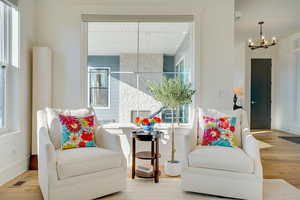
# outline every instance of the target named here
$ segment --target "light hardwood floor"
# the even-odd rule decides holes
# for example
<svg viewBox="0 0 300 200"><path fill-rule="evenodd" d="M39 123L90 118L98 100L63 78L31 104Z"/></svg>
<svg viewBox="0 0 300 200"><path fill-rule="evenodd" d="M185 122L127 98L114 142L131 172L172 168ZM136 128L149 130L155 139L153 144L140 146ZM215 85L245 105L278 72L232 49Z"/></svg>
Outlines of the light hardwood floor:
<svg viewBox="0 0 300 200"><path fill-rule="evenodd" d="M285 140L278 137L279 136L294 136L294 135L281 132L277 131L261 131L257 130L259 131L254 131L254 136L259 140L272 145L272 147L261 149L262 162L264 171L264 177L274 179L283 179L300 189L300 144L296 144ZM39 187L37 179L37 171L28 171L1 187L0 188L0 200L41 200L42 198ZM18 186L12 186L18 181L25 181L24 185ZM163 173L161 177L166 177Z"/></svg>
<svg viewBox="0 0 300 200"><path fill-rule="evenodd" d="M258 131L254 135L257 139L274 146L268 148L262 149L261 152L262 161L264 176L264 178L277 179L283 179L300 189L300 144L297 144L278 137L281 136L294 136L296 135L288 134L283 132L275 131Z"/></svg>

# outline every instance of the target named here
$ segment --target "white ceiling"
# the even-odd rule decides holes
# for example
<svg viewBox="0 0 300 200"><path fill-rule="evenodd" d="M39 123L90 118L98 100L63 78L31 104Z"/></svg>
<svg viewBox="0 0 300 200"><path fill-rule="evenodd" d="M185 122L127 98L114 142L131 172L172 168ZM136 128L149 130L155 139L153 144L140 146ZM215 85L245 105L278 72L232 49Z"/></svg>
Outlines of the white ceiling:
<svg viewBox="0 0 300 200"><path fill-rule="evenodd" d="M265 23L263 27L264 34L269 40L272 36L281 37L293 33L300 31L300 0L235 0L235 10L241 12L242 17L238 20L236 20L235 32L237 41L245 41L249 38L258 39L259 31L258 21L264 21Z"/></svg>
<svg viewBox="0 0 300 200"><path fill-rule="evenodd" d="M89 23L88 28L88 36L89 40L88 43L88 47L89 55L118 55L122 53L137 53L138 27L138 23L120 23L96 22L94 23ZM163 54L174 55L182 42L189 29L189 23L140 23L140 37L139 41L140 45L140 53L158 53Z"/></svg>

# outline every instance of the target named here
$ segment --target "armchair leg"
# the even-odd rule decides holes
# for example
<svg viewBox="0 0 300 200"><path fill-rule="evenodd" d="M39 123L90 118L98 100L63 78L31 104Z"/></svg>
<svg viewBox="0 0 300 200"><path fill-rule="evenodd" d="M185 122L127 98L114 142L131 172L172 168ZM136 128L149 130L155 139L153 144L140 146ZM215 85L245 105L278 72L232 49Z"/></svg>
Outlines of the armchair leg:
<svg viewBox="0 0 300 200"><path fill-rule="evenodd" d="M38 170L38 155L31 155L30 158L30 170Z"/></svg>

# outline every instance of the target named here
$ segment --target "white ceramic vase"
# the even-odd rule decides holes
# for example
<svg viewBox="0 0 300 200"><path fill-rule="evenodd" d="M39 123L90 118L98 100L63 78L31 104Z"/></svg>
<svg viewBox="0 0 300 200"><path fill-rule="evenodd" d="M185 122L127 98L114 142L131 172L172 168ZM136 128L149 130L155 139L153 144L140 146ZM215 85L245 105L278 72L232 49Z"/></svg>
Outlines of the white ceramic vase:
<svg viewBox="0 0 300 200"><path fill-rule="evenodd" d="M165 174L169 176L179 176L181 173L182 163L179 161L172 162L170 161L165 161L164 168Z"/></svg>

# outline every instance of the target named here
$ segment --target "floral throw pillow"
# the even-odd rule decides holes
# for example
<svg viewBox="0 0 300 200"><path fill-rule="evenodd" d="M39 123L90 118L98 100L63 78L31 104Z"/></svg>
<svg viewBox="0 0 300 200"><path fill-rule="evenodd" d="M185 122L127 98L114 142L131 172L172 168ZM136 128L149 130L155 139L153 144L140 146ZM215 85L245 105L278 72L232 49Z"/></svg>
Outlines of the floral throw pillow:
<svg viewBox="0 0 300 200"><path fill-rule="evenodd" d="M63 150L66 149L76 148L83 147L96 147L94 131L95 118L93 115L84 117L67 116L63 115L59 115L59 120L61 124L61 147Z"/></svg>
<svg viewBox="0 0 300 200"><path fill-rule="evenodd" d="M203 116L204 122L204 130L202 142L202 145L211 146L217 146L234 147L238 147L238 141L235 135L234 136L235 127L237 119L236 117L225 117L217 119L216 119L209 117Z"/></svg>

